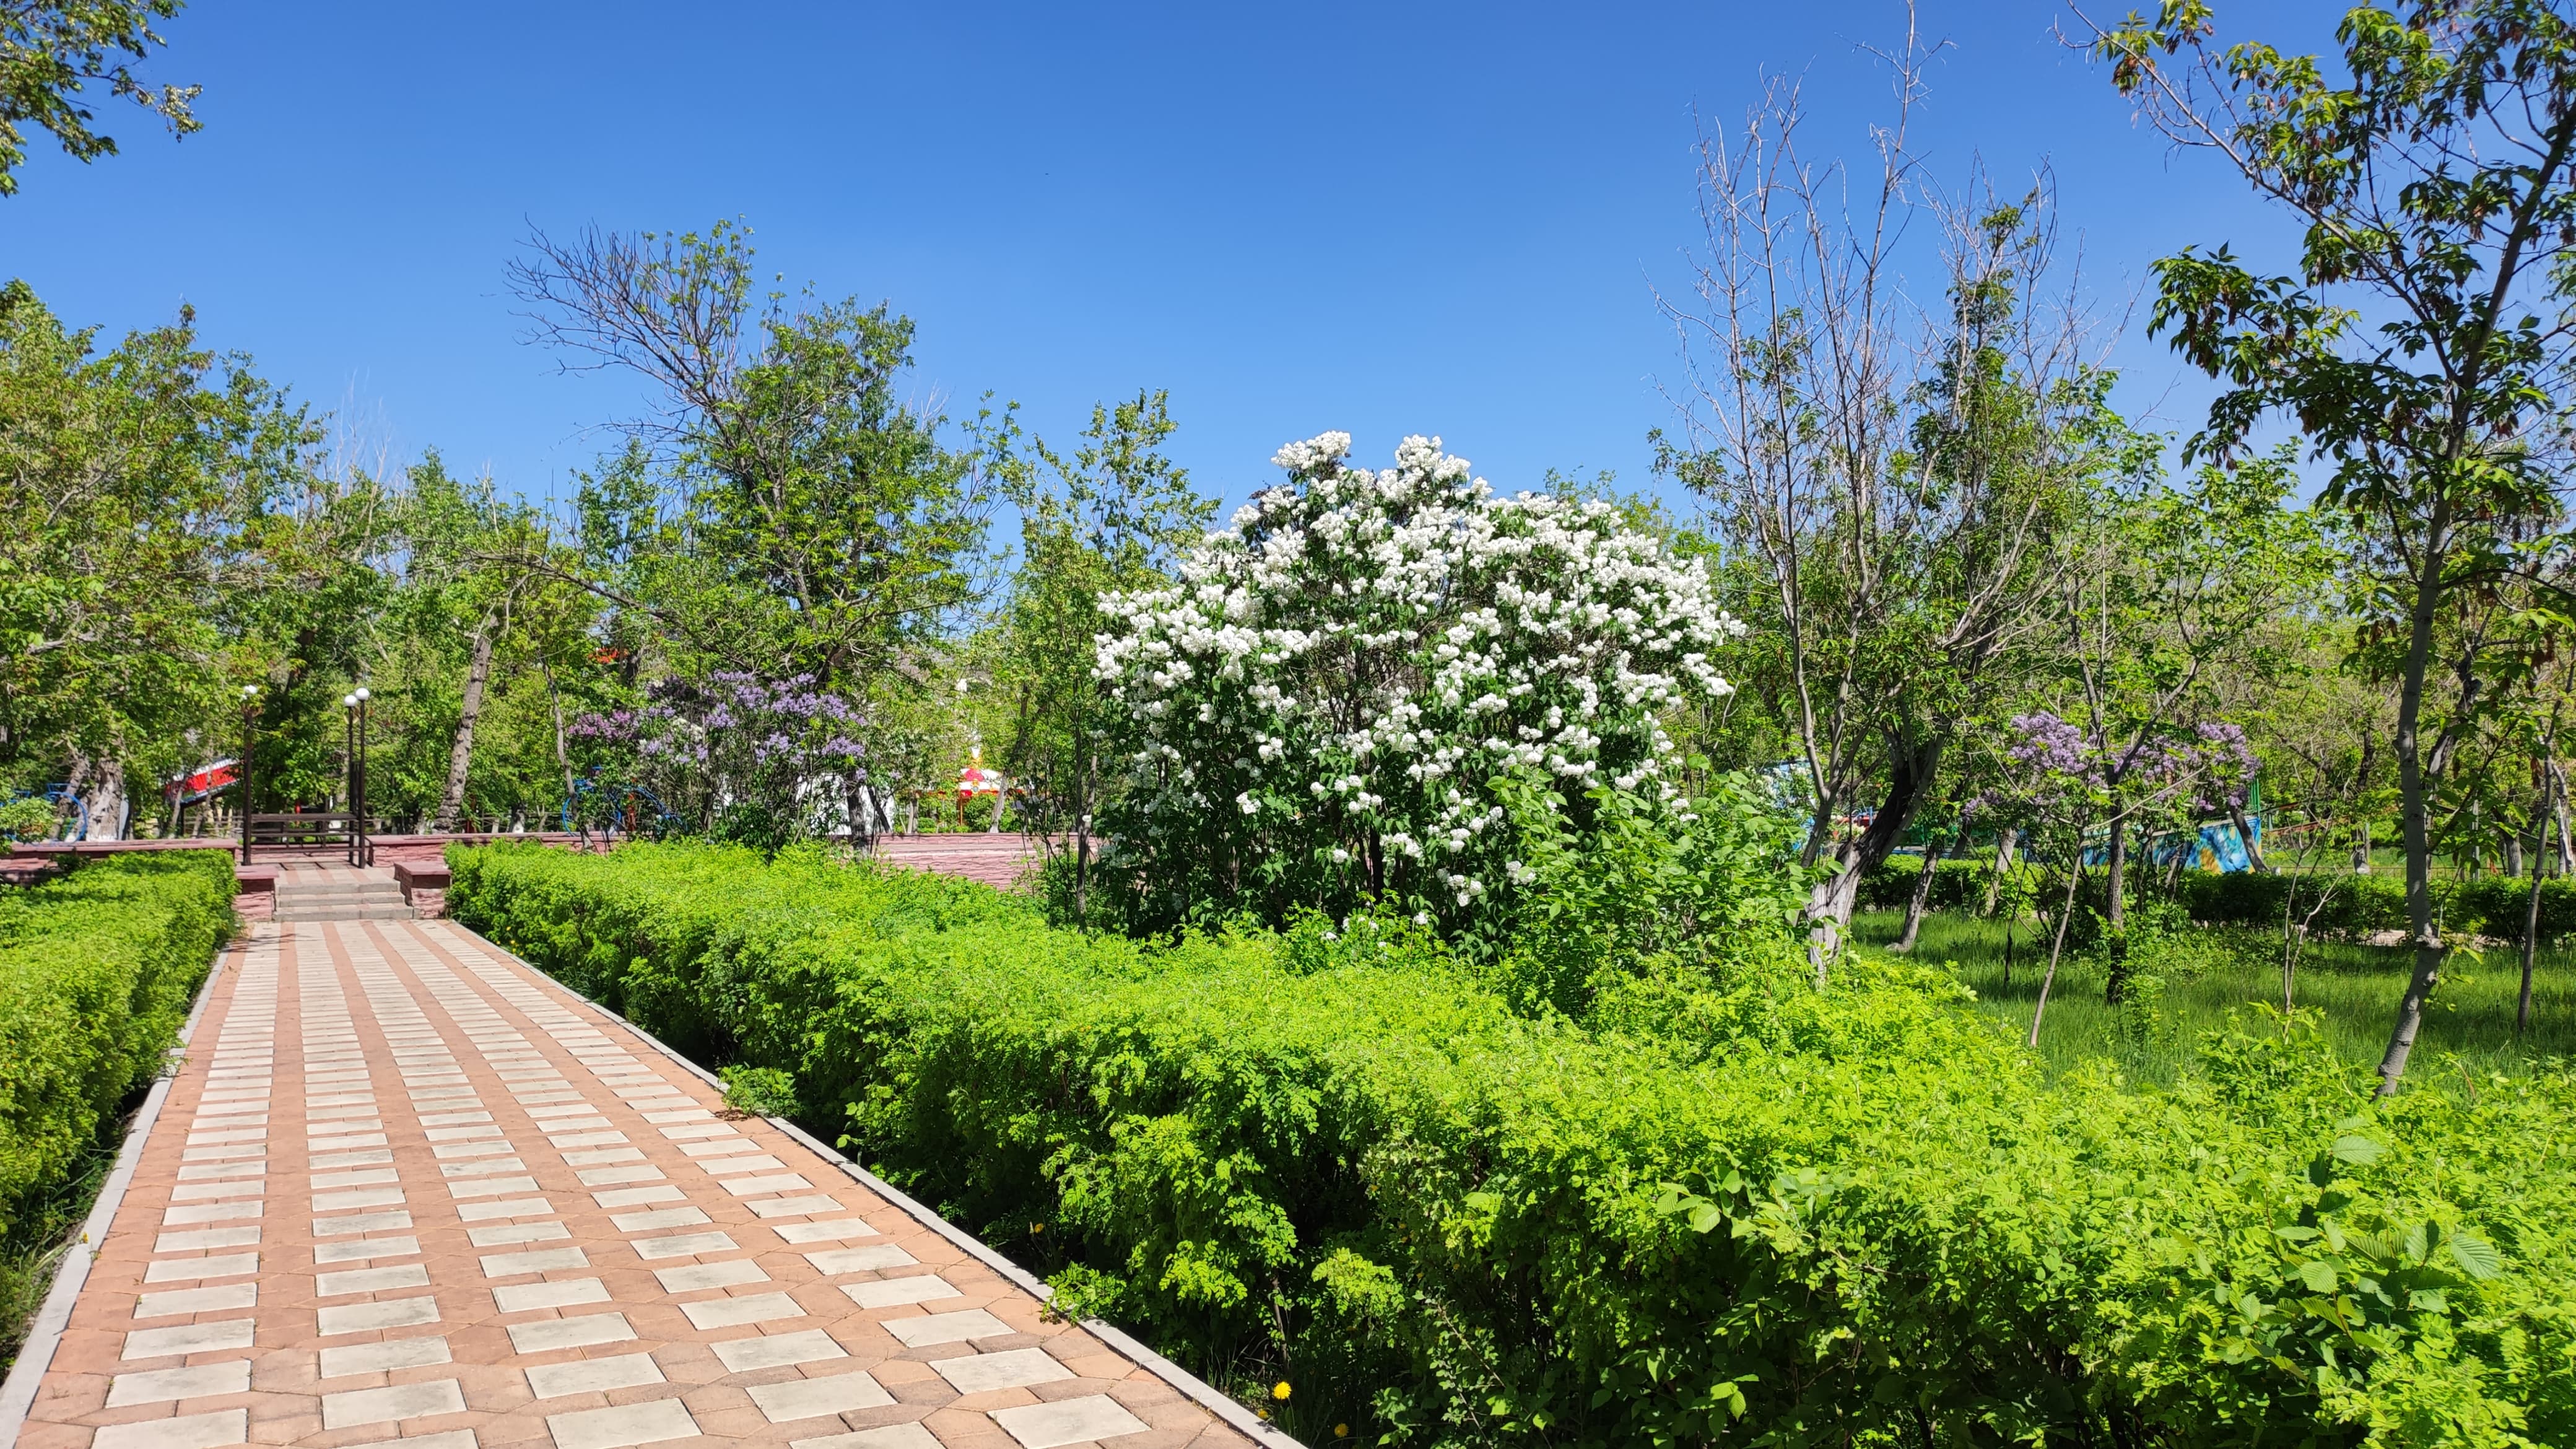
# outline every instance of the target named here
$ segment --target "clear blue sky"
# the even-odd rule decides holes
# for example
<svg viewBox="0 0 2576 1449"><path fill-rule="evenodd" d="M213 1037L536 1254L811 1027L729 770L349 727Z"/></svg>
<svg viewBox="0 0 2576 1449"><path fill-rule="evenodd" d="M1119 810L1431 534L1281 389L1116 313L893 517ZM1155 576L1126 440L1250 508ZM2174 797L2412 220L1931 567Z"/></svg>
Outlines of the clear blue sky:
<svg viewBox="0 0 2576 1449"><path fill-rule="evenodd" d="M171 24L155 78L203 83L202 132L182 143L103 106L126 154L82 167L39 146L18 197L0 201L0 271L23 276L68 319L121 331L196 306L204 336L409 457L425 446L540 498L609 445L596 426L635 408L628 383L558 375L548 354L522 344L501 269L529 227L684 228L739 215L755 229L764 265L832 294L888 299L919 322L918 386L967 407L986 390L1021 401L1038 431L1069 439L1093 400L1168 387L1184 460L1204 488L1243 498L1281 441L1343 427L1378 461L1404 432L1436 432L1505 489L1534 484L1545 469L1616 469L1624 486L1648 485L1646 430L1671 419L1657 381L1677 378L1675 344L1651 288L1677 285L1693 231L1692 114L1734 119L1768 71L1805 75L1815 143L1862 154L1886 96L1884 73L1855 49L1902 33L1897 3L1151 6L620 3L361 5L280 2L196 5ZM2008 178L2050 161L2095 279L2114 301L2137 289L2151 259L2185 243L2230 240L2285 262L2284 231L2203 158L2175 159L2132 122L2101 71L2059 47L2048 0L1925 0L1924 28L1957 44L1932 72L1928 149L1939 174L1956 178L1976 154ZM2129 405L2187 424L2205 393L2135 329L2120 353ZM2325 7L2221 3L2223 28L2314 49L2330 40Z"/></svg>

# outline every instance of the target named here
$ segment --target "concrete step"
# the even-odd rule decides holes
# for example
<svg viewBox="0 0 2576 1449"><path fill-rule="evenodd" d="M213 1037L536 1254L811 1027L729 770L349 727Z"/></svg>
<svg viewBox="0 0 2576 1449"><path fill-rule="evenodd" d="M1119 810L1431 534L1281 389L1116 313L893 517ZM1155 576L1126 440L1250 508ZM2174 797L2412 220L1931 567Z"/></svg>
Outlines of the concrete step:
<svg viewBox="0 0 2576 1449"><path fill-rule="evenodd" d="M400 899L400 888L390 883L361 886L318 886L290 884L280 881L276 891L280 898L319 902L383 899Z"/></svg>
<svg viewBox="0 0 2576 1449"><path fill-rule="evenodd" d="M366 920L407 920L415 918L413 909L398 902L390 904L374 903L359 905L337 904L333 905L297 906L282 902L274 910L273 919L284 922L320 922Z"/></svg>

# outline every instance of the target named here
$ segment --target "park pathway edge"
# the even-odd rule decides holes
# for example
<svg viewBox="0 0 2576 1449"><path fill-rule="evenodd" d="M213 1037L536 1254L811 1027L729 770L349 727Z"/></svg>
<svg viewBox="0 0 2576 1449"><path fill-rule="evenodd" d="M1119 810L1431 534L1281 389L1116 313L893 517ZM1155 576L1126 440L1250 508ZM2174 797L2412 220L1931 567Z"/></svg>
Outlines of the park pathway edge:
<svg viewBox="0 0 2576 1449"><path fill-rule="evenodd" d="M1045 1303L1052 1300L1052 1286L786 1118L763 1115L763 1120L798 1141L874 1193ZM1278 1449L1306 1449L1303 1443L1113 1325L1087 1317L1077 1321L1117 1351L1259 1443ZM517 963L553 989L599 1015L616 1022L666 1058L720 1092L725 1088L720 1077L610 1008L582 994L479 933L474 933L493 951Z"/></svg>

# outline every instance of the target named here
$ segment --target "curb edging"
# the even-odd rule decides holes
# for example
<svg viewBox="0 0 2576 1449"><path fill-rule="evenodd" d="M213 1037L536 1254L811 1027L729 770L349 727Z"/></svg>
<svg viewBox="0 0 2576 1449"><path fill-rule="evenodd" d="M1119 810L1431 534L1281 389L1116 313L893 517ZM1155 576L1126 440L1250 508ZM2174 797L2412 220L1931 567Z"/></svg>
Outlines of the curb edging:
<svg viewBox="0 0 2576 1449"><path fill-rule="evenodd" d="M764 1115L762 1119L839 1168L843 1173L1043 1303L1052 1301L1052 1287L992 1248L785 1118ZM1081 1327L1227 1424L1268 1449L1308 1449L1304 1444L1118 1328L1095 1318L1076 1320ZM721 1078L617 1012L588 997L462 922L449 918L444 923L471 936L522 967L553 990L624 1028L692 1076L722 1092Z"/></svg>

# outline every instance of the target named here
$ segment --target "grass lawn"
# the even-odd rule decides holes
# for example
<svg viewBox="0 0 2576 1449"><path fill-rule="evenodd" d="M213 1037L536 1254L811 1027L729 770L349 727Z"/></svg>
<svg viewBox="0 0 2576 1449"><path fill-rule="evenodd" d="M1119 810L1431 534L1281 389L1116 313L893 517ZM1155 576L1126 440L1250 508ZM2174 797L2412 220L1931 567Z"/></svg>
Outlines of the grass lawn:
<svg viewBox="0 0 2576 1449"><path fill-rule="evenodd" d="M2281 1001L2281 944L2277 933L2230 929L2219 934L2229 948L2225 965L2190 983L2171 985L2151 1017L2106 1006L2101 965L2068 952L2051 995L2040 1043L2043 1058L2060 1070L2087 1058L2110 1057L2135 1081L2165 1083L2189 1064L2197 1038L2249 1003ZM2532 1030L2520 1046L2512 1038L2519 979L2519 950L2507 943L2478 956L2458 950L2430 1005L2409 1073L2518 1073L2576 1052L2576 949L2542 949L2536 961ZM2295 993L2299 1006L2322 1009L2329 1039L2358 1066L2374 1067L2381 1056L2409 967L2405 949L2313 941L2301 952ZM1918 961L1946 968L1977 995L1980 1009L2026 1034L2046 962L2047 938L2029 921L2016 928L2009 983L2005 981L2005 926L1968 915L1941 913L1926 916L1915 953ZM1902 912L1864 912L1855 918L1854 935L1865 950L1882 945L1899 934Z"/></svg>

